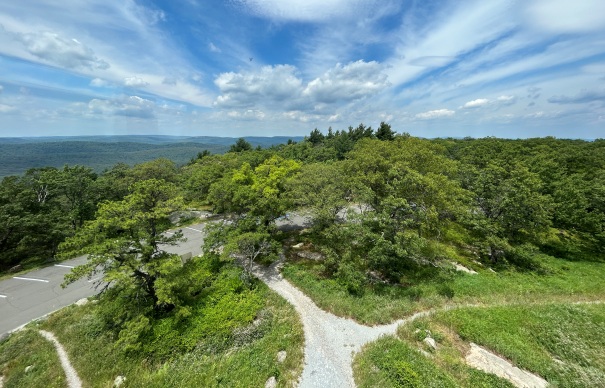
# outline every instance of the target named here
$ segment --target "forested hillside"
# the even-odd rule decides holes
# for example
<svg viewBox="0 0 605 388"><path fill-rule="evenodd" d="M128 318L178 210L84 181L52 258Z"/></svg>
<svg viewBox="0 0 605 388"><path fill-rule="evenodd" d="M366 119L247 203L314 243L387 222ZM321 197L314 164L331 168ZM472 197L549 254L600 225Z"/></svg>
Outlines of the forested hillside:
<svg viewBox="0 0 605 388"><path fill-rule="evenodd" d="M268 377L283 374L284 381L296 379L295 367L301 363L301 328L287 335L295 316L251 276L253 262L271 263L283 252L289 259L282 273L324 309L368 323L380 323L448 303L530 303L568 298L592 300L605 292L601 281L605 236L605 142L554 139L422 139L395 132L383 122L377 130L361 125L340 131L313 131L302 141L256 149L241 138L224 154L199 153L182 166L164 157L132 166L120 163L101 173L82 165L34 168L22 175L5 177L0 184L0 267L5 273L87 253L88 263L75 269L66 277L66 284L101 273L106 285L96 307L65 310L46 323L66 338L86 338L87 348L96 349L79 361L91 380L103 385L112 379L114 365L93 363L94 352L112 352L122 365L135 365L137 378L148 382L169 381L172 374L194 385L218 384L216 378L239 383L250 378L260 385ZM441 381L468 386L495 380L451 363L453 356L443 355L443 365L420 359L400 341L379 341L357 359L361 382L378 380L395 387L403 381ZM181 232L161 233L171 227L168 216L182 210L204 208L221 215L205 226L204 254L185 263L160 248L181 242ZM477 328L461 314L438 315L435 322L421 321L417 327L438 332L449 318L470 337L481 338L483 327ZM555 370L556 366L532 366L533 352L526 363L554 381L577 381L584 369ZM306 214L310 224L287 230L276 228L276 220ZM297 356L276 369L273 357L282 348ZM473 279L455 274L455 265L484 272ZM259 370L242 369L250 357L263 361ZM545 324L545 333L555 336L550 318L532 317ZM506 352L510 337L489 337ZM438 334L446 349L459 339ZM528 314L520 308L492 313L497 314ZM411 344L419 331L400 335ZM510 323L510 330L523 330L521 320ZM564 307L546 307L538 311L544 315ZM189 359L196 359L196 373L188 371ZM579 323L570 315L566 318L575 329ZM589 368L601 368L591 355ZM398 360L382 357L390 351Z"/></svg>
<svg viewBox="0 0 605 388"><path fill-rule="evenodd" d="M236 139L228 138L203 136L197 137L175 136L133 136L78 136L56 137L18 138L0 138L0 178L12 175L21 175L31 168L46 167L62 167L66 165L84 165L91 168L98 173L118 163L132 165L160 158L167 158L179 165L186 163L199 152L206 150L212 153L224 153ZM245 138L254 146L269 147L273 145L286 142L289 138L281 137L249 137Z"/></svg>

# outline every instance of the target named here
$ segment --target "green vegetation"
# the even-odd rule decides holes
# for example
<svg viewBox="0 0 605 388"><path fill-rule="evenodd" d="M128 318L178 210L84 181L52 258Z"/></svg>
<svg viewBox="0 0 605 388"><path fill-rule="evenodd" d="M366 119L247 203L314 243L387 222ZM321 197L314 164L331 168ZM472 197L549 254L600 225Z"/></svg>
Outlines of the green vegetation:
<svg viewBox="0 0 605 388"><path fill-rule="evenodd" d="M0 376L4 377L3 387L7 388L18 387L40 387L42 381L45 387L61 388L66 386L67 382L57 354L53 344L45 339L35 330L30 328L22 330L0 341Z"/></svg>
<svg viewBox="0 0 605 388"><path fill-rule="evenodd" d="M571 302L604 300L605 285L602 281L605 239L605 143L552 139L422 139L396 133L384 122L375 130L362 124L343 130L313 131L304 140L260 149L249 139L239 139L223 156L201 151L183 167L165 158L134 165L119 164L99 174L87 166L37 167L20 176L5 177L0 187L0 269L5 272L80 253L89 253L89 262L67 277L68 283L103 269L104 279L111 284L93 307L66 309L42 325L55 331L73 351L83 341L105 357L107 365L99 368L97 359L83 357L79 368L91 384L106 384L118 374L134 376L137 383L162 386L185 380L193 385L260 385L272 374L281 382L293 381L300 359L275 365L275 352L285 347L281 303L251 276L252 264L274 261L285 247L284 275L326 310L367 323L384 323L421 311L474 305L493 306L485 310L462 309L442 313L418 322L441 337L443 351L430 360L417 356L418 339L403 330L401 340L381 339L358 358L356 376L364 386L384 381L385 386L508 386L505 382L467 367L460 361L469 340L484 344L562 386L602 373L602 360L590 346L568 354L553 344L567 341L555 332L559 315L565 330L582 338L603 337L596 327L603 320L601 307L573 306ZM179 242L180 234L162 235L170 227L168 216L176 210L205 207L224 216L208 228L203 255L183 264L177 256L167 254L162 247ZM275 222L293 213L308 216L306 229L279 230ZM530 345L538 352L548 351L567 366L565 370L526 348ZM543 339L527 339L528 331L545 332ZM479 272L475 276L454 270L456 265ZM300 341L287 351L300 356ZM594 322L585 327L575 316ZM511 351L524 339L526 346Z"/></svg>
<svg viewBox="0 0 605 388"><path fill-rule="evenodd" d="M602 350L605 345L605 307L601 304L550 304L546 305L522 305L491 307L470 307L438 312L432 316L418 319L400 327L397 338L385 338L369 345L356 357L354 369L359 386L373 386L377 380L383 387L416 386L422 387L463 386L505 387L510 385L494 376L477 371L465 365L464 358L468 350L468 342L477 343L510 360L514 365L538 374L554 386L567 387L591 387L605 384L605 359ZM423 341L429 333L438 345L436 350L429 347ZM401 379L413 380L412 384L401 384ZM429 357L420 352L430 353Z"/></svg>
<svg viewBox="0 0 605 388"><path fill-rule="evenodd" d="M418 349L413 347L408 343L392 337L385 337L365 347L363 351L355 357L353 368L356 382L360 388L367 387L392 387L411 388L432 387L436 388L455 387L494 387L510 388L514 386L505 380L467 366L458 360L448 359L444 366L428 357L420 353Z"/></svg>
<svg viewBox="0 0 605 388"><path fill-rule="evenodd" d="M193 313L187 317L175 314L148 315L148 304L133 302L131 297L112 289L97 300L82 307L72 305L52 315L48 320L32 325L25 331L14 335L0 345L0 371L6 377L5 386L39 386L41 381L57 387L65 385L64 377L53 347L32 329L38 328L53 331L66 349L75 368L87 386L111 386L118 375L125 376L129 387L206 386L226 385L235 387L262 386L270 376L275 376L280 386L292 386L302 371L303 341L302 327L293 308L258 281L250 288L242 282L239 269L224 264L194 301L188 303ZM198 261L199 272L211 271L210 267L217 264ZM276 359L279 351L286 351L286 359L281 363ZM31 372L23 373L27 365L35 365Z"/></svg>

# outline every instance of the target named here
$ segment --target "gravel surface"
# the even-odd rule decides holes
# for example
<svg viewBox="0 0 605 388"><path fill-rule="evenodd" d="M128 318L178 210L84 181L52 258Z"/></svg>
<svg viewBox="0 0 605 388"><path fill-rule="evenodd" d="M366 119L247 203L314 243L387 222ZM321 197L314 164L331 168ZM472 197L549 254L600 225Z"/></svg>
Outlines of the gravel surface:
<svg viewBox="0 0 605 388"><path fill-rule="evenodd" d="M64 348L53 334L47 331L39 330L40 334L48 340L53 343L57 351L62 366L65 372L69 388L82 388L82 383L75 370L71 364Z"/></svg>
<svg viewBox="0 0 605 388"><path fill-rule="evenodd" d="M300 316L303 323L305 338L305 363L300 384L300 388L311 387L355 387L351 365L354 353L359 352L364 344L371 342L383 335L393 335L400 324L427 314L422 312L404 320L400 320L388 325L375 326L371 327L362 325L350 319L341 318L322 310L315 305L312 300L282 277L279 271L280 262L272 266L265 268L256 265L253 271L255 275L294 306Z"/></svg>

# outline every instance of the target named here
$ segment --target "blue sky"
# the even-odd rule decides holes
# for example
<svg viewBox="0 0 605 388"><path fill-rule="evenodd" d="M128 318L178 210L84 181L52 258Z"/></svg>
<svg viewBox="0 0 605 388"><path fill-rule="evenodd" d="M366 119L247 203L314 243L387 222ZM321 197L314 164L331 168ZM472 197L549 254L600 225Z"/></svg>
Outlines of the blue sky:
<svg viewBox="0 0 605 388"><path fill-rule="evenodd" d="M306 135L313 129L342 129L362 123L375 127L382 121L389 122L396 131L424 137L467 136L591 138L605 138L605 3L601 0L398 0L183 0L179 1L141 0L31 0L0 2L0 136L21 136L146 134L228 136L287 136Z"/></svg>

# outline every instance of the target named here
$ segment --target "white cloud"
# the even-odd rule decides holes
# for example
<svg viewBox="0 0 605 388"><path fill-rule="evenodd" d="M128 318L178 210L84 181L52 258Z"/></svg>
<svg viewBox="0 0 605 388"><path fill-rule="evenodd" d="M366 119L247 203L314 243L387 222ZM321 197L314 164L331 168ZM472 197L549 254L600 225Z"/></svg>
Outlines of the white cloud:
<svg viewBox="0 0 605 388"><path fill-rule="evenodd" d="M208 47L211 52L220 53L223 51L211 42L208 45Z"/></svg>
<svg viewBox="0 0 605 388"><path fill-rule="evenodd" d="M441 109L437 110L434 110L421 113L415 115L416 118L421 119L433 119L449 117L453 116L455 113L455 111L447 109Z"/></svg>
<svg viewBox="0 0 605 388"><path fill-rule="evenodd" d="M264 112L260 110L250 109L246 109L248 110L236 111L237 110L227 112L227 117L234 119L246 121L250 121L261 120L265 118L266 116Z"/></svg>
<svg viewBox="0 0 605 388"><path fill-rule="evenodd" d="M96 99L91 100L88 104L88 108L91 113L97 114L117 116L122 116L146 119L150 119L155 117L155 112L156 106L154 102L137 96L124 96L119 98L110 100Z"/></svg>
<svg viewBox="0 0 605 388"><path fill-rule="evenodd" d="M231 72L220 74L215 80L215 84L219 89L221 93L217 98L214 105L218 107L244 108L257 106L276 111L311 111L316 114L333 114L333 105L361 99L376 94L388 86L387 77L382 71L382 66L376 62L368 62L358 61L344 65L338 64L319 77L312 80L305 85L296 67L289 65L266 66L256 71L235 73Z"/></svg>
<svg viewBox="0 0 605 388"><path fill-rule="evenodd" d="M284 100L293 98L300 94L302 82L296 75L297 69L289 65L264 66L258 72L248 72L238 73L230 72L221 74L215 79L214 83L218 87L222 94L216 99L215 105L222 107L244 107L262 104L265 102L283 102Z"/></svg>
<svg viewBox="0 0 605 388"><path fill-rule="evenodd" d="M496 101L501 104L504 105L511 105L515 103L516 99L516 97L512 95L504 95L497 97Z"/></svg>
<svg viewBox="0 0 605 388"><path fill-rule="evenodd" d="M365 62L360 60L344 66L338 64L332 69L328 71L321 77L315 79L309 83L303 92L303 95L308 96L314 101L326 103L333 103L339 101L350 101L373 95L382 90L388 86L387 75L382 72L382 66L375 61L369 62Z"/></svg>
<svg viewBox="0 0 605 388"><path fill-rule="evenodd" d="M131 76L133 77L128 77L124 78L124 85L128 87L131 87L135 88L140 87L144 87L149 85L150 84L141 78L136 76Z"/></svg>
<svg viewBox="0 0 605 388"><path fill-rule="evenodd" d="M0 104L0 113L8 113L16 110L16 108L12 106L4 104Z"/></svg>
<svg viewBox="0 0 605 388"><path fill-rule="evenodd" d="M579 1L559 0L532 0L526 2L526 14L532 26L550 33L568 33L589 32L599 30L605 30L605 13L602 0L583 0Z"/></svg>
<svg viewBox="0 0 605 388"><path fill-rule="evenodd" d="M27 51L36 57L54 65L72 69L79 69L83 68L94 69L107 69L110 67L108 63L96 57L92 49L83 44L74 38L68 39L62 37L55 33L49 31L38 33L25 33L23 34L15 33L16 37L24 44Z"/></svg>
<svg viewBox="0 0 605 388"><path fill-rule="evenodd" d="M378 4L383 5L384 1L370 0L239 0L239 2L245 6L253 13L262 17L279 20L292 21L319 22L343 18L353 15L363 15L376 10Z"/></svg>
<svg viewBox="0 0 605 388"><path fill-rule="evenodd" d="M95 79L91 80L90 85L96 87L105 87L109 86L109 83L105 80L98 78L93 78Z"/></svg>
<svg viewBox="0 0 605 388"><path fill-rule="evenodd" d="M0 93L2 93L4 89L4 88L1 84L0 86Z"/></svg>
<svg viewBox="0 0 605 388"><path fill-rule="evenodd" d="M479 108L489 104L490 100L482 98L484 99L478 99L470 101L466 103L460 108L465 109Z"/></svg>

